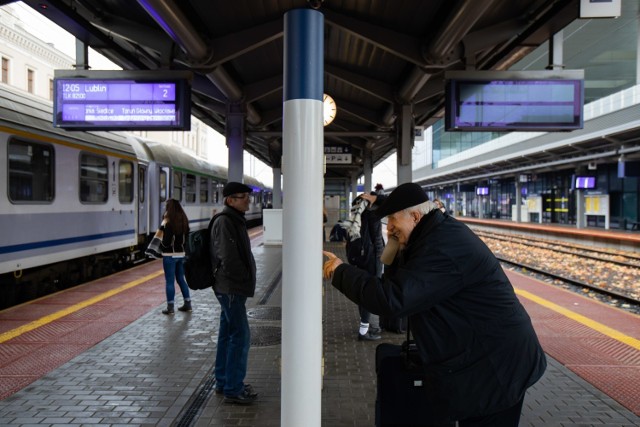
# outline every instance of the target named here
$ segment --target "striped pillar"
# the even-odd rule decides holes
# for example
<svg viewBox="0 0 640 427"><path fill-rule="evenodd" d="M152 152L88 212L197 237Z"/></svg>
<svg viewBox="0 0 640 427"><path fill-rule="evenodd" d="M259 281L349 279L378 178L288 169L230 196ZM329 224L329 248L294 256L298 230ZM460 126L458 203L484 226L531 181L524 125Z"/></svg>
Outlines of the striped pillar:
<svg viewBox="0 0 640 427"><path fill-rule="evenodd" d="M283 150L283 199L282 363L281 427L321 427L322 346L322 265L323 141L323 36L324 22L322 13L309 9L297 9L286 12L284 22L284 83Z"/></svg>

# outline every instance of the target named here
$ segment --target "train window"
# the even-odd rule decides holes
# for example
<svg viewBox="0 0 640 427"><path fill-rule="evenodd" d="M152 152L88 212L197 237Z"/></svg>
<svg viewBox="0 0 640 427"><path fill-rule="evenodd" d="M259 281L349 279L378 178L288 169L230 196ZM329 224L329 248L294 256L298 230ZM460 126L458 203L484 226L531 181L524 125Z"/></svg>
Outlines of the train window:
<svg viewBox="0 0 640 427"><path fill-rule="evenodd" d="M133 163L128 161L120 161L119 164L119 201L122 203L131 203L133 200L134 185L133 180Z"/></svg>
<svg viewBox="0 0 640 427"><path fill-rule="evenodd" d="M167 192L168 186L168 169L166 168L161 168L159 176L160 180L159 184L160 190L160 200L161 202L165 202L167 200L168 196Z"/></svg>
<svg viewBox="0 0 640 427"><path fill-rule="evenodd" d="M182 190L183 184L182 180L183 176L182 172L174 171L173 176L173 191L171 197L176 200L178 201L182 201Z"/></svg>
<svg viewBox="0 0 640 427"><path fill-rule="evenodd" d="M209 191L208 182L209 182L208 178L204 177L200 177L200 203L207 203L209 200Z"/></svg>
<svg viewBox="0 0 640 427"><path fill-rule="evenodd" d="M8 153L9 165L8 169L9 189L9 198L13 203L28 202L51 202L54 197L54 149L49 145L34 143L18 140L10 140L8 147Z"/></svg>
<svg viewBox="0 0 640 427"><path fill-rule="evenodd" d="M185 203L196 203L196 176L192 174L186 174L186 180Z"/></svg>
<svg viewBox="0 0 640 427"><path fill-rule="evenodd" d="M86 153L82 153L80 157L80 198L81 202L90 203L105 203L108 199L108 161L106 157Z"/></svg>

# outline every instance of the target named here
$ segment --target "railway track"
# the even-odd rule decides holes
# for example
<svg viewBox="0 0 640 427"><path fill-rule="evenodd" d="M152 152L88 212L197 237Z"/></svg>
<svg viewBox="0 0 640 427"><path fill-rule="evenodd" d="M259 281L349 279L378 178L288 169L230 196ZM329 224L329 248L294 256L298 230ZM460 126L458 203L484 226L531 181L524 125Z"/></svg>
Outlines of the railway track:
<svg viewBox="0 0 640 427"><path fill-rule="evenodd" d="M636 313L640 313L640 257L635 253L597 248L560 241L556 241L492 232L474 230L491 249L500 261L521 271L543 276L554 283L583 294Z"/></svg>
<svg viewBox="0 0 640 427"><path fill-rule="evenodd" d="M591 247L584 245L572 244L545 239L536 239L522 235L504 234L482 231L474 231L478 236L511 242L520 243L539 248L551 250L562 253L579 256L600 261L605 261L617 265L640 268L640 254L617 250L603 248Z"/></svg>

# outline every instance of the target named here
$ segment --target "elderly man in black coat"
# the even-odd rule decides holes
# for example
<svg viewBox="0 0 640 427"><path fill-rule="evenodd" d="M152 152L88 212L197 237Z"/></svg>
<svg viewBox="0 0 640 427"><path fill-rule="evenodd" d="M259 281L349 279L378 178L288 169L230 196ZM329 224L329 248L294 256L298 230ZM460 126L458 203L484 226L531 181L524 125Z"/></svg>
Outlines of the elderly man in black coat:
<svg viewBox="0 0 640 427"><path fill-rule="evenodd" d="M389 239L397 239L399 250L391 266L386 269L382 280L362 270L344 263L332 253L324 253L330 259L324 263L324 278L332 278L332 285L354 302L363 306L372 313L389 316L409 316L410 325L424 369L428 397L425 403L425 412L432 423L458 421L459 427L500 426L517 427L526 390L542 376L546 367L546 359L528 315L516 296L513 288L497 260L490 250L467 226L437 209L418 184L406 183L397 187L377 211L378 216L388 216L387 230Z"/></svg>

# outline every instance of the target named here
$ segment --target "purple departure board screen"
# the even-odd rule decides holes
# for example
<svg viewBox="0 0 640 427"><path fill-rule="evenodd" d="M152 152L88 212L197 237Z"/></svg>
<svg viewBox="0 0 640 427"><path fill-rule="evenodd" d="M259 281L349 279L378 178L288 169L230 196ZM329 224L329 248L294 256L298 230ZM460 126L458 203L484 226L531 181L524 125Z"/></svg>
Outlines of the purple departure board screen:
<svg viewBox="0 0 640 427"><path fill-rule="evenodd" d="M169 76L164 72L140 72L126 71L119 77L119 71L109 72L83 72L87 77L66 77L57 75L54 79L54 126L67 129L80 130L190 130L190 87L189 80L183 72Z"/></svg>
<svg viewBox="0 0 640 427"><path fill-rule="evenodd" d="M446 85L445 130L450 131L568 131L583 128L583 99L584 87L583 80L579 78L557 78L559 71L550 71L547 78L543 72L536 72L532 75L524 72L500 74L500 72L472 72L468 78L460 71L458 77L448 79Z"/></svg>
<svg viewBox="0 0 640 427"><path fill-rule="evenodd" d="M489 188L487 187L476 187L476 194L479 195L489 195Z"/></svg>
<svg viewBox="0 0 640 427"><path fill-rule="evenodd" d="M595 189L596 187L596 177L594 176L577 176L575 179L575 188L578 189Z"/></svg>

